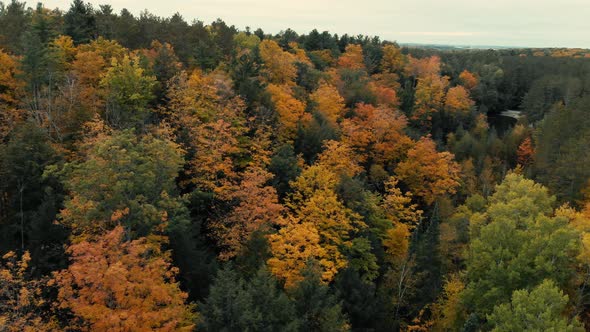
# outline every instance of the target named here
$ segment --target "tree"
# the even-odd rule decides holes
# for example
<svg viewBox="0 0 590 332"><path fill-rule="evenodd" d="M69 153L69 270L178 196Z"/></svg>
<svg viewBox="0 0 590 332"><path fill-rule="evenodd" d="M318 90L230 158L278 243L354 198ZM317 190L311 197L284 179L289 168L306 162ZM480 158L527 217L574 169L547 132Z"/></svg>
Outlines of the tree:
<svg viewBox="0 0 590 332"><path fill-rule="evenodd" d="M468 118L475 104L471 99L468 91L464 87L460 86L456 86L449 89L446 96L445 103L445 110L451 115L461 121L462 120Z"/></svg>
<svg viewBox="0 0 590 332"><path fill-rule="evenodd" d="M353 44L348 44L345 51L338 60L338 67L344 69L360 70L365 69L364 59L363 54L363 50L361 45Z"/></svg>
<svg viewBox="0 0 590 332"><path fill-rule="evenodd" d="M221 220L214 221L211 226L213 231L213 235L218 241L222 249L219 257L224 260L232 258L241 253L242 249L247 241L249 241L253 233L259 231L264 232L268 232L271 226L279 220L284 210L283 206L279 204L276 190L272 187L265 184L273 177L270 173L258 166L252 166L245 171L242 180L237 190L229 195L228 199L237 201L237 203L228 215L223 216Z"/></svg>
<svg viewBox="0 0 590 332"><path fill-rule="evenodd" d="M437 152L435 143L428 137L423 137L408 151L406 160L398 164L395 170L396 177L409 187L411 192L422 199L429 205L433 203L440 197L446 194L454 194L459 185L460 167L454 160L453 154L446 152Z"/></svg>
<svg viewBox="0 0 590 332"><path fill-rule="evenodd" d="M405 61L404 55L401 53L401 49L393 45L387 45L383 47L383 56L381 62L381 71L389 73L398 73L403 69Z"/></svg>
<svg viewBox="0 0 590 332"><path fill-rule="evenodd" d="M377 107L366 104L358 104L354 111L355 115L354 117L342 121L342 129L344 136L343 141L355 149L361 161L366 161L370 163L376 163L391 167L402 158L413 142L404 132L407 124L407 120L405 116L398 111L383 106Z"/></svg>
<svg viewBox="0 0 590 332"><path fill-rule="evenodd" d="M412 203L412 194L409 192L403 193L398 187L398 180L394 177L390 177L388 181L385 184L385 189L386 193L383 199L383 208L388 218L395 225L399 223L403 223L407 225L411 228L418 224L422 216L423 211L417 209L417 205Z"/></svg>
<svg viewBox="0 0 590 332"><path fill-rule="evenodd" d="M158 245L143 237L129 242L124 240L127 236L120 225L93 241L84 241L71 245L67 250L71 257L71 264L67 269L54 273L54 283L59 286L58 302L60 307L69 309L74 315L82 320L80 329L84 331L103 331L110 330L131 331L139 329L147 329L155 331L192 331L196 317L193 305L186 304L187 294L181 291L175 277L178 271L171 266L168 253L161 251Z"/></svg>
<svg viewBox="0 0 590 332"><path fill-rule="evenodd" d="M200 305L200 311L202 318L202 326L209 331L299 331L300 321L296 314L294 304L278 286L276 281L265 268L261 268L257 274L250 280L246 280L234 269L229 265L218 272L206 301Z"/></svg>
<svg viewBox="0 0 590 332"><path fill-rule="evenodd" d="M467 90L472 91L477 87L478 83L478 78L472 73L467 70L463 70L459 75L459 79L461 83Z"/></svg>
<svg viewBox="0 0 590 332"><path fill-rule="evenodd" d="M274 41L267 39L265 39L258 45L260 57L264 64L262 70L264 77L266 78L267 82L278 85L293 85L297 74L297 70L294 64L296 60L295 56L290 53L283 51L281 47Z"/></svg>
<svg viewBox="0 0 590 332"><path fill-rule="evenodd" d="M291 293L295 303L297 314L301 321L300 331L320 331L324 332L333 331L349 331L350 327L347 317L343 314L341 305L338 301L337 297L329 293L330 288L321 282L320 273L314 264L308 264L303 272L303 279Z"/></svg>
<svg viewBox="0 0 590 332"><path fill-rule="evenodd" d="M526 137L519 146L517 152L517 163L523 167L526 167L530 165L534 162L534 158L535 150L532 144L531 137Z"/></svg>
<svg viewBox="0 0 590 332"><path fill-rule="evenodd" d="M570 319L565 314L568 301L568 296L563 293L552 280L545 280L540 284L529 292L525 289L515 291L512 295L511 301L494 307L493 313L487 316L493 331L582 331L584 330L577 318Z"/></svg>
<svg viewBox="0 0 590 332"><path fill-rule="evenodd" d="M15 332L24 331L30 332L37 331L54 331L58 328L57 323L49 314L46 301L43 296L43 290L46 286L47 279L30 279L30 265L31 257L28 251L25 251L19 259L16 253L11 251L4 255L0 264L0 327L3 331Z"/></svg>
<svg viewBox="0 0 590 332"><path fill-rule="evenodd" d="M294 139L298 126L303 123L309 120L309 114L304 113L306 107L305 103L295 98L291 88L289 85L281 85L269 84L266 89L270 96L276 113L278 118L278 136L287 141Z"/></svg>
<svg viewBox="0 0 590 332"><path fill-rule="evenodd" d="M69 11L64 16L64 33L72 37L72 38L76 44L87 43L96 36L96 20L93 9L90 3L85 3L81 0L74 0L71 5Z"/></svg>
<svg viewBox="0 0 590 332"><path fill-rule="evenodd" d="M189 75L184 71L173 78L169 85L168 96L169 101L165 116L169 117L176 132L177 140L187 151L189 166L186 174L188 178L182 185L195 184L199 190L213 192L220 195L228 193L235 187L238 177L234 164L233 156L241 152L239 141L246 130L245 126L244 111L245 106L240 98L233 95L230 90L229 95L225 95L218 87L223 80L204 75L201 71L195 70Z"/></svg>
<svg viewBox="0 0 590 332"><path fill-rule="evenodd" d="M0 141L3 141L18 122L24 120L24 112L20 108L20 103L23 96L25 84L19 77L22 73L19 65L17 59L0 49Z"/></svg>
<svg viewBox="0 0 590 332"><path fill-rule="evenodd" d="M139 57L133 57L125 56L121 61L113 59L110 67L100 82L101 86L106 90L107 98L107 106L105 116L106 121L117 128L131 128L135 126L143 126L147 121L150 114L148 106L154 97L153 90L155 86L156 78L152 76L144 75L144 69L140 68Z"/></svg>
<svg viewBox="0 0 590 332"><path fill-rule="evenodd" d="M449 80L447 76L442 77L437 74L432 74L427 76L419 77L415 92L414 100L414 106L411 119L415 121L423 128L430 129L432 124L433 115L443 110L444 100L446 90L449 84Z"/></svg>
<svg viewBox="0 0 590 332"><path fill-rule="evenodd" d="M515 173L509 173L489 199L485 213L472 215L470 222L471 243L467 258L467 284L465 289L464 298L467 307L475 308L477 314L490 314L495 306L508 301L513 291L520 289L529 290L546 279L550 279L563 286L569 281L573 273L574 262L579 251L579 235L568 223L568 219L562 216L551 217L554 197L549 196L547 189Z"/></svg>
<svg viewBox="0 0 590 332"><path fill-rule="evenodd" d="M116 132L111 136L102 134L90 142L85 161L78 163L70 163L66 167L69 171L65 179L65 185L70 194L59 217L60 222L71 228L74 236L83 238L101 234L106 230L110 230L118 224L124 225L132 237L145 236L151 233L166 230L168 226L173 227L177 224L186 222L187 211L179 197L175 196L176 190L175 179L183 164L182 151L178 145L165 138L159 138L151 134L140 137L130 130Z"/></svg>
<svg viewBox="0 0 590 332"><path fill-rule="evenodd" d="M310 99L315 102L318 111L332 126L336 127L338 122L344 114L345 106L344 99L335 87L327 83L324 82L320 84L319 88L310 95Z"/></svg>

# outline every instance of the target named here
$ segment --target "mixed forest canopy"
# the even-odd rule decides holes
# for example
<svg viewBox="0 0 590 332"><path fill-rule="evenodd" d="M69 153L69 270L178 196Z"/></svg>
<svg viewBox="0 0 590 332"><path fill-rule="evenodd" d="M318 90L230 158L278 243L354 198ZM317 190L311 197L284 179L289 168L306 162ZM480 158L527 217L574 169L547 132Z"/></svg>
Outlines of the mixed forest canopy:
<svg viewBox="0 0 590 332"><path fill-rule="evenodd" d="M338 35L314 30L304 35L288 29L274 36L259 29L242 31L220 20L208 24L198 21L188 22L179 14L164 19L145 11L138 16L75 0L66 11L12 0L0 7L0 331L583 331L590 323L590 51L578 49L532 49L464 50L403 47L377 37ZM522 116L502 128L492 120L505 110L518 110Z"/></svg>

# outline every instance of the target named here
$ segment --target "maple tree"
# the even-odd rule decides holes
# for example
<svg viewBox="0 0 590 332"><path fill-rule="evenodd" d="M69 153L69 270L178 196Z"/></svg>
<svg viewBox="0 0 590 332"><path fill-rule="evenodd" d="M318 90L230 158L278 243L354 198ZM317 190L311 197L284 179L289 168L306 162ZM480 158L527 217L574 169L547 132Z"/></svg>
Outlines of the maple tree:
<svg viewBox="0 0 590 332"><path fill-rule="evenodd" d="M355 116L342 122L342 129L344 136L344 141L357 150L360 160L369 160L389 166L400 160L411 145L413 141L403 132L407 124L407 120L405 116L397 111L383 106L377 107L366 104L359 104L355 109Z"/></svg>
<svg viewBox="0 0 590 332"><path fill-rule="evenodd" d="M455 193L459 183L460 167L454 160L454 156L448 152L437 152L435 142L429 137L423 137L407 152L407 159L397 165L395 172L396 176L409 187L412 193L421 198L428 204L432 204L442 195Z"/></svg>
<svg viewBox="0 0 590 332"><path fill-rule="evenodd" d="M144 70L140 66L138 57L132 57L126 56L120 61L113 58L111 65L102 79L100 83L105 89L107 96L105 119L115 127L124 128L128 128L138 124L143 125L150 113L148 106L149 102L154 98L153 91L155 85L156 77L145 75Z"/></svg>
<svg viewBox="0 0 590 332"><path fill-rule="evenodd" d="M138 331L148 329L154 331L189 331L193 329L195 319L194 308L186 303L187 294L181 291L175 277L178 271L170 265L168 253L163 252L146 238L140 238L127 242L125 232L122 226L118 226L94 241L83 241L70 246L67 251L71 256L71 263L68 268L54 274L54 283L59 286L58 302L60 307L69 309L73 314L81 319L80 329L88 331Z"/></svg>

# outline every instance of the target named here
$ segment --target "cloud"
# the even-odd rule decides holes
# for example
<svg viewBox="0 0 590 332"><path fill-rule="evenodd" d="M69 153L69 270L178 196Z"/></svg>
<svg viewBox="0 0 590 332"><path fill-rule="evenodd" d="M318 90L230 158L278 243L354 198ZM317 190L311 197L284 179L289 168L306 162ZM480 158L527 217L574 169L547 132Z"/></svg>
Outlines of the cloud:
<svg viewBox="0 0 590 332"><path fill-rule="evenodd" d="M460 31L450 32L439 32L421 31L418 31L414 32L399 32L399 35L410 36L421 36L442 37L463 37L474 36L478 34L479 33L471 32L464 32Z"/></svg>

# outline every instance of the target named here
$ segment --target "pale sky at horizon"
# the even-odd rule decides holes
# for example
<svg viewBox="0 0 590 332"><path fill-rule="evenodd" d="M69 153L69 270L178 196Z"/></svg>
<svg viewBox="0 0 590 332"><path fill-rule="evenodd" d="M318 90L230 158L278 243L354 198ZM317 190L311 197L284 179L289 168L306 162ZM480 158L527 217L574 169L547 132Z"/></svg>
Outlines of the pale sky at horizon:
<svg viewBox="0 0 590 332"><path fill-rule="evenodd" d="M125 7L135 15L146 9L155 15L167 17L178 11L188 22L196 19L209 23L220 17L228 24L243 30L247 25L253 29L260 27L267 33L275 33L290 28L301 34L316 29L333 33L354 35L361 34L379 36L383 39L405 43L415 43L539 47L577 47L590 48L590 0L407 0L314 0L293 0L287 1L265 0L108 0L89 0L96 8L100 4L110 4L117 13ZM45 7L68 10L70 0L44 0ZM36 1L28 1L27 5L32 6Z"/></svg>

